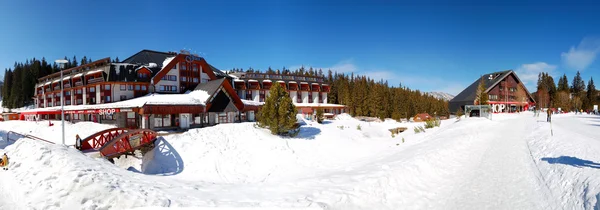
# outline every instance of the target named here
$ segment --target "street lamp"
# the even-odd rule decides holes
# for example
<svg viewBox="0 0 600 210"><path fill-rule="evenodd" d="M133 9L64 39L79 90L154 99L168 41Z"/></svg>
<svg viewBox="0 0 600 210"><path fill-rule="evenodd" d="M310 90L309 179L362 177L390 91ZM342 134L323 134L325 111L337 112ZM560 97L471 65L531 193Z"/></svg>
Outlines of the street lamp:
<svg viewBox="0 0 600 210"><path fill-rule="evenodd" d="M62 144L65 145L65 133L64 114L64 90L63 83L64 85L63 76L63 70L66 63L68 63L68 61L63 59L59 59L54 62L59 64L60 78L61 95L60 93L61 99L60 97L61 103L61 115L62 133Z"/></svg>

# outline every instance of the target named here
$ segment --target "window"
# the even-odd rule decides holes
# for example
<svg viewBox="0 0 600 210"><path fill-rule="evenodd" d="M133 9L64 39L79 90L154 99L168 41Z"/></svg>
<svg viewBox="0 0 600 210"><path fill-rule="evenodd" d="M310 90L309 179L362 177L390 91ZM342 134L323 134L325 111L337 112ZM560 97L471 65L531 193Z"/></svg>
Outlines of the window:
<svg viewBox="0 0 600 210"><path fill-rule="evenodd" d="M145 91L147 90L145 89L147 89L145 85L141 86L142 90Z"/></svg>
<svg viewBox="0 0 600 210"><path fill-rule="evenodd" d="M516 88L512 87L508 89L510 90L508 91L512 92L516 92Z"/></svg>
<svg viewBox="0 0 600 210"><path fill-rule="evenodd" d="M133 85L128 85L128 90L133 90Z"/></svg>
<svg viewBox="0 0 600 210"><path fill-rule="evenodd" d="M113 114L109 114L111 115L101 115L101 119L104 120L115 120L115 115Z"/></svg>
<svg viewBox="0 0 600 210"><path fill-rule="evenodd" d="M200 124L201 124L201 115L199 114L193 114L193 119L192 124L197 124L195 125Z"/></svg>
<svg viewBox="0 0 600 210"><path fill-rule="evenodd" d="M171 115L154 115L154 127L167 127L171 126Z"/></svg>
<svg viewBox="0 0 600 210"><path fill-rule="evenodd" d="M198 70L198 65L194 65L196 64L192 65L192 68L194 72L197 72Z"/></svg>
<svg viewBox="0 0 600 210"><path fill-rule="evenodd" d="M188 81L186 79L188 78L184 76L183 76L179 78L182 80L180 81Z"/></svg>
<svg viewBox="0 0 600 210"><path fill-rule="evenodd" d="M161 80L168 80L168 75L166 75L162 77Z"/></svg>
<svg viewBox="0 0 600 210"><path fill-rule="evenodd" d="M127 96L125 95L120 95L120 99L121 101L126 100L127 100Z"/></svg>
<svg viewBox="0 0 600 210"><path fill-rule="evenodd" d="M77 99L76 101L77 105L83 104L82 103L82 99Z"/></svg>
<svg viewBox="0 0 600 210"><path fill-rule="evenodd" d="M199 79L198 81L198 78L193 78L193 82L196 83L198 83Z"/></svg>
<svg viewBox="0 0 600 210"><path fill-rule="evenodd" d="M173 67L173 69L177 69L177 65L176 63Z"/></svg>
<svg viewBox="0 0 600 210"><path fill-rule="evenodd" d="M106 96L105 98L105 102L111 102L111 97L110 96Z"/></svg>
<svg viewBox="0 0 600 210"><path fill-rule="evenodd" d="M80 114L73 114L73 120L80 120L81 118Z"/></svg>
<svg viewBox="0 0 600 210"><path fill-rule="evenodd" d="M71 95L71 91L66 91L65 94L66 96L70 96Z"/></svg>
<svg viewBox="0 0 600 210"><path fill-rule="evenodd" d="M104 85L104 90L110 90L111 88L111 86L107 84L108 85Z"/></svg>
<svg viewBox="0 0 600 210"><path fill-rule="evenodd" d="M71 101L70 100L66 100L65 104L66 102L66 105L71 105Z"/></svg>
<svg viewBox="0 0 600 210"><path fill-rule="evenodd" d="M136 74L138 75L138 78L147 78L148 76L148 74L140 73Z"/></svg>
<svg viewBox="0 0 600 210"><path fill-rule="evenodd" d="M177 81L177 77L174 75L169 75L169 81Z"/></svg>
<svg viewBox="0 0 600 210"><path fill-rule="evenodd" d="M135 90L138 91L140 90L140 85L135 85Z"/></svg>
<svg viewBox="0 0 600 210"><path fill-rule="evenodd" d="M187 65L185 63L182 63L180 64L181 70L187 70Z"/></svg>
<svg viewBox="0 0 600 210"><path fill-rule="evenodd" d="M76 92L76 94L82 94L82 89L77 89Z"/></svg>
<svg viewBox="0 0 600 210"><path fill-rule="evenodd" d="M90 87L89 90L89 92L95 92L95 87Z"/></svg>
<svg viewBox="0 0 600 210"><path fill-rule="evenodd" d="M259 93L259 102L264 102L265 100L265 92L264 90L260 90Z"/></svg>
<svg viewBox="0 0 600 210"><path fill-rule="evenodd" d="M127 90L126 89L126 85L122 84L120 86L120 90L123 91Z"/></svg>
<svg viewBox="0 0 600 210"><path fill-rule="evenodd" d="M498 99L498 95L489 95L489 99L492 100L497 100Z"/></svg>

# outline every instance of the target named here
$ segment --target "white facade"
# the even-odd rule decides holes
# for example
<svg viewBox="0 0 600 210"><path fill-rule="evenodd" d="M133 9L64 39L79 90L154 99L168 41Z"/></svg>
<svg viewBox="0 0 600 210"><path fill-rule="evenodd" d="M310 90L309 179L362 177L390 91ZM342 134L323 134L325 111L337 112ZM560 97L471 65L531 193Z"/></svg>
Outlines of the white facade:
<svg viewBox="0 0 600 210"><path fill-rule="evenodd" d="M259 90L252 90L252 93L253 101L258 102L260 101L259 94Z"/></svg>
<svg viewBox="0 0 600 210"><path fill-rule="evenodd" d="M127 98L124 100L132 99L134 96L134 91L135 85L131 84L126 84L125 86L125 90L123 90L121 89L121 85L116 85L112 91L112 101L114 102L121 101L121 96L125 96ZM129 85L133 86L132 87L131 90L129 89Z"/></svg>
<svg viewBox="0 0 600 210"><path fill-rule="evenodd" d="M155 91L158 92L179 92L179 83L180 85L179 79L180 81L179 74L179 70L174 68L173 67L166 75L166 77L173 76L175 76L175 81L166 80L162 80L162 77L161 80L156 84L155 85ZM161 90L161 86L175 86L175 90Z"/></svg>
<svg viewBox="0 0 600 210"><path fill-rule="evenodd" d="M301 93L302 99L302 103L308 103L308 91L302 91Z"/></svg>
<svg viewBox="0 0 600 210"><path fill-rule="evenodd" d="M321 95L322 93L323 104L327 104L328 103L327 92L322 92Z"/></svg>
<svg viewBox="0 0 600 210"><path fill-rule="evenodd" d="M297 91L290 91L290 96L292 100L293 103L296 103L297 101Z"/></svg>
<svg viewBox="0 0 600 210"><path fill-rule="evenodd" d="M313 91L312 93L313 101L312 99L313 103L319 103L319 92L317 91Z"/></svg>

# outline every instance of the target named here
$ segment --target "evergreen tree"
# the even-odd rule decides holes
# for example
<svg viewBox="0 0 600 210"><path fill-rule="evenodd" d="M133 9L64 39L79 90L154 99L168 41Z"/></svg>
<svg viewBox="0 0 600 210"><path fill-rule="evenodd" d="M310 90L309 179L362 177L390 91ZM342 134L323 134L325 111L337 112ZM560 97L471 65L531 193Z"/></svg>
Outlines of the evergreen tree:
<svg viewBox="0 0 600 210"><path fill-rule="evenodd" d="M559 79L557 91L569 91L569 87L568 80L566 74L565 74Z"/></svg>
<svg viewBox="0 0 600 210"><path fill-rule="evenodd" d="M316 111L316 116L315 116L317 123L321 124L323 122L324 118L324 112L322 108L318 108Z"/></svg>
<svg viewBox="0 0 600 210"><path fill-rule="evenodd" d="M588 81L586 96L588 103L587 107L584 108L588 109L592 109L593 107L593 105L597 105L597 91L594 83L593 78L590 78L589 83Z"/></svg>
<svg viewBox="0 0 600 210"><path fill-rule="evenodd" d="M296 119L297 110L288 94L282 86L278 85L273 85L270 90L269 95L266 100L264 105L259 112L258 126L265 127L269 129L272 134L279 135L290 135L290 131L295 129L297 120Z"/></svg>
<svg viewBox="0 0 600 210"><path fill-rule="evenodd" d="M489 100L488 99L488 94L484 91L486 91L486 89L483 77L481 77L480 82L478 86L476 99L478 105L487 105Z"/></svg>
<svg viewBox="0 0 600 210"><path fill-rule="evenodd" d="M118 57L115 58L115 63L120 63L120 61ZM240 71L241 71L241 70L240 69Z"/></svg>
<svg viewBox="0 0 600 210"><path fill-rule="evenodd" d="M73 58L72 62L71 67L77 67L78 66L78 62L77 61L76 56L73 56ZM83 61L81 65L85 64L84 63Z"/></svg>
<svg viewBox="0 0 600 210"><path fill-rule="evenodd" d="M585 84L583 80L580 75L580 72L578 71L573 79L571 90L571 93L578 95L585 90Z"/></svg>

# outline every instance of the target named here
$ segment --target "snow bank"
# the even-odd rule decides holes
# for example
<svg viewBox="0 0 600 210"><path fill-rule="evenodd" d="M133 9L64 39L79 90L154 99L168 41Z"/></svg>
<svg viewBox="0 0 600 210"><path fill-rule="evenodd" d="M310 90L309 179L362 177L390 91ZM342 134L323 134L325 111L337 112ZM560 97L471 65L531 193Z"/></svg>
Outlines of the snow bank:
<svg viewBox="0 0 600 210"><path fill-rule="evenodd" d="M146 206L169 206L170 202L166 192L157 188L150 182L145 180L140 176L117 168L107 161L102 159L93 159L82 154L78 151L62 146L39 142L27 139L23 139L6 148L5 152L10 155L10 170L5 172L0 175L2 182L1 187L4 195L10 192L12 198L19 198L14 202L20 205L15 209L119 209Z"/></svg>
<svg viewBox="0 0 600 210"><path fill-rule="evenodd" d="M5 132L12 131L24 134L32 135L44 139L57 143L62 143L62 127L61 121L50 121L55 125L49 126L49 121L40 121L36 122L30 121L5 121L0 123L0 133ZM70 145L75 145L75 136L78 134L82 139L99 131L116 127L113 125L102 124L90 122L81 122L75 123L65 122L65 144Z"/></svg>

